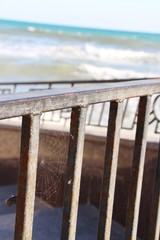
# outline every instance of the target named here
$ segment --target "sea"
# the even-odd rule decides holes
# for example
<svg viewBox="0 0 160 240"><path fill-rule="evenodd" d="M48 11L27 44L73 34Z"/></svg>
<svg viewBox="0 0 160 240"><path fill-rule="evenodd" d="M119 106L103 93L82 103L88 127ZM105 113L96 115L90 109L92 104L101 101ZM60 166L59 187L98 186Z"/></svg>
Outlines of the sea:
<svg viewBox="0 0 160 240"><path fill-rule="evenodd" d="M28 22L23 22L4 20L0 20L0 81L40 81L89 80L94 79L98 80L105 79L109 80L114 79L138 78L151 77L156 77L160 76L160 34L132 32L86 28L66 26L43 24Z"/></svg>

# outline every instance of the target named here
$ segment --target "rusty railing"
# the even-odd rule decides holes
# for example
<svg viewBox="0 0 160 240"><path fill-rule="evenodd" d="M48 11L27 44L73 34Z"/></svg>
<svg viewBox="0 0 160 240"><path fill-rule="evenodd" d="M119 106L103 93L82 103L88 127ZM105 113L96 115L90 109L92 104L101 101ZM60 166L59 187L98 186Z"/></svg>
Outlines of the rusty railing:
<svg viewBox="0 0 160 240"><path fill-rule="evenodd" d="M123 100L139 96L140 98L134 151L132 172L128 202L125 240L136 240L142 184L148 127L152 95L160 93L160 80L145 80L128 82L110 83L91 87L59 89L56 89L15 94L3 95L0 98L0 119L5 119L20 116L22 116L22 126L21 149L19 174L18 185L18 192L15 231L15 240L28 240L32 239L32 230L34 206L37 165L39 137L39 126L41 113L66 108L72 108L69 143L64 202L61 236L61 240L74 240L76 235L76 226L81 174L86 120L88 105L103 102L110 102L106 150L100 206L99 211L98 240L109 240L110 236L113 206L117 166L120 136L120 132L122 121ZM153 200L153 209L151 212L151 220L148 240L159 240L160 226L160 163L158 163Z"/></svg>
<svg viewBox="0 0 160 240"><path fill-rule="evenodd" d="M8 94L22 92L39 90L59 88L64 88L81 86L89 86L87 85L93 86L98 83L105 84L103 83L120 82L124 82L128 81L132 82L134 79L127 79L129 80L121 79L117 79L119 80L113 79L115 80L80 80L72 81L74 80L58 81L34 81L30 82L28 81L14 82L16 81L10 82L0 82L0 94ZM90 105L87 114L86 124L89 126L102 127L107 127L106 114L109 114L109 102L97 103L99 104ZM132 130L135 128L137 121L137 114L139 101L139 97L134 99L126 99L124 102L122 122L122 129ZM160 116L158 108L160 101L160 95L154 95L152 98L152 103L149 121L150 128L150 132L158 134L160 133ZM48 114L43 114L42 120L46 122L56 123L62 126L66 126L69 122L71 114L71 109L64 109L52 112ZM150 80L150 77L145 79L135 79L137 80Z"/></svg>

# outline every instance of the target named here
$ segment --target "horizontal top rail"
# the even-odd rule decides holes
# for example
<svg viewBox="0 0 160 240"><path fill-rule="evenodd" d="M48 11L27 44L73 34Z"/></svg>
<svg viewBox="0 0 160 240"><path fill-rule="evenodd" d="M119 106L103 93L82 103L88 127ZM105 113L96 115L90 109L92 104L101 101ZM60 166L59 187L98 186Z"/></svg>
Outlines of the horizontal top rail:
<svg viewBox="0 0 160 240"><path fill-rule="evenodd" d="M41 85L52 84L50 85L59 84L80 84L99 83L106 83L119 82L123 82L144 80L159 80L160 78L158 77L154 78L140 78L134 79L136 78L124 79L103 79L97 80L95 79L79 80L46 80L23 81L7 81L9 82L4 81L0 81L0 85Z"/></svg>
<svg viewBox="0 0 160 240"><path fill-rule="evenodd" d="M151 95L155 93L160 93L160 78L158 79L144 80L140 80L122 82L118 82L99 84L92 86L88 86L69 88L61 88L57 89L45 90L23 93L4 95L0 96L0 119L14 117L31 114L38 114L42 112L78 106L85 106L91 104L102 102L115 100L120 101L127 98L137 97L138 96Z"/></svg>

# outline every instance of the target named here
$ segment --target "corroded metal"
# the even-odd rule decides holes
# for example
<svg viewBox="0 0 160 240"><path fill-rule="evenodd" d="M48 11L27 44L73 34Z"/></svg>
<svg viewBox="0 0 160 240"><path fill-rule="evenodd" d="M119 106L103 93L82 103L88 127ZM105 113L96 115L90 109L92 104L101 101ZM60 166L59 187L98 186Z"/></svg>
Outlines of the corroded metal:
<svg viewBox="0 0 160 240"><path fill-rule="evenodd" d="M98 235L97 239L100 240L109 240L110 238L111 225L112 217L113 205L114 197L115 185L117 168L118 156L119 147L120 133L122 118L123 102L111 102L109 118L107 137L106 151L105 158L102 189L101 194L100 211L99 220Z"/></svg>
<svg viewBox="0 0 160 240"><path fill-rule="evenodd" d="M18 188L18 196L16 202L17 209L16 213L15 236L15 240L32 240L32 234L33 214L34 210L35 188L36 181L37 163L38 153L39 133L39 129L40 115L29 115L24 117L23 118L22 127L21 146L20 165L19 169Z"/></svg>
<svg viewBox="0 0 160 240"><path fill-rule="evenodd" d="M78 107L72 109L71 122L70 136L69 141L69 150L68 154L67 173L65 186L64 201L63 216L62 225L61 240L74 240L75 238L76 232L78 204L79 200L79 195L81 175L82 166L83 152L84 141L85 127L87 108L82 107L82 108Z"/></svg>
<svg viewBox="0 0 160 240"><path fill-rule="evenodd" d="M138 118L136 136L135 143L133 160L132 173L130 185L128 204L127 211L126 224L126 228L125 239L128 240L136 240L139 212L139 208L140 204L141 194L143 175L144 169L145 155L147 136L147 131L148 127L150 110L151 104L151 97L146 96L140 98L139 108L138 113Z"/></svg>
<svg viewBox="0 0 160 240"><path fill-rule="evenodd" d="M123 99L130 98L138 96L150 95L160 92L160 79L158 80L144 80L127 82L98 84L93 86L79 87L74 87L62 89L57 89L38 91L23 93L4 95L0 96L0 119L25 115L42 112L50 111L67 108L81 106L85 106L89 104L99 103L100 102L113 101L119 99Z"/></svg>
<svg viewBox="0 0 160 240"><path fill-rule="evenodd" d="M139 79L125 79L95 80L80 80L74 81L76 80L56 81L36 81L30 82L26 81L20 82L21 81L15 82L9 82L5 83L0 81L0 94L8 94L15 93L19 87L24 88L23 91L27 88L27 91L51 89L58 85L61 88L65 87L63 85L70 87L83 86L87 85L94 86L94 84L100 83L102 84L106 83L111 84L109 83L124 82L131 82L139 80L140 81L145 80L149 81L150 80L158 80L158 78L143 78ZM136 123L137 110L138 106L138 98L133 104L132 99L127 99L125 102L125 107L123 113L122 128L130 130L133 129ZM103 127L106 127L107 125L103 117L106 115L106 103L102 103L98 106L100 110L95 111L93 105L92 107L89 116L87 120L87 125ZM150 126L152 123L152 130L156 133L160 133L160 95L153 97L153 104L150 119ZM59 122L63 121L64 125L65 125L69 118L71 113L71 109L68 109L67 112L63 109L58 111L58 113L54 112L49 119L44 113L42 120L45 121L45 120L53 122ZM132 108L132 113L130 112L130 108ZM129 113L130 117L128 120L128 114ZM96 113L96 119L94 118ZM134 108L132 107L134 103Z"/></svg>
<svg viewBox="0 0 160 240"><path fill-rule="evenodd" d="M160 238L160 141L159 143L159 151L157 163L157 167L155 183L154 193L153 196L152 207L150 221L149 235L148 240L159 240Z"/></svg>

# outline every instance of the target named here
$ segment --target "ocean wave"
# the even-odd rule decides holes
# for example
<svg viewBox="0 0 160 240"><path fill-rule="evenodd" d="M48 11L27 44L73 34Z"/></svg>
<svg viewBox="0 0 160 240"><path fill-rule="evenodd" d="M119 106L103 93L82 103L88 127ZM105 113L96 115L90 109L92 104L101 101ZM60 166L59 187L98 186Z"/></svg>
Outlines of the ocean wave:
<svg viewBox="0 0 160 240"><path fill-rule="evenodd" d="M100 79L145 77L154 76L160 74L160 35L131 33L115 31L111 31L91 29L76 28L60 26L43 25L43 24L8 22L6 27L0 26L0 73L1 77L5 76L11 78L20 76L24 77L31 76L36 79L41 76L48 79L54 77L58 79L84 79L90 78Z"/></svg>
<svg viewBox="0 0 160 240"><path fill-rule="evenodd" d="M138 72L130 70L118 70L115 68L103 67L99 67L94 65L88 64L81 64L78 68L79 72L78 70L77 74L81 74L82 76L86 76L87 78L100 79L118 79L137 78L152 77L156 77L156 75L152 73L148 72Z"/></svg>
<svg viewBox="0 0 160 240"><path fill-rule="evenodd" d="M36 30L36 28L31 26L27 27L27 30L30 32L35 32Z"/></svg>
<svg viewBox="0 0 160 240"><path fill-rule="evenodd" d="M52 37L58 40L67 41L69 42L74 41L81 43L85 43L88 42L92 43L96 43L100 45L114 46L126 48L138 49L147 49L160 51L160 34L154 34L140 33L132 32L116 31L100 29L94 29L75 27L55 25L46 24L42 24L22 22L7 21L1 20L0 23L0 32L6 33L10 37L16 33L16 35L29 37L34 34L35 37L39 38L39 36L46 38L47 37Z"/></svg>
<svg viewBox="0 0 160 240"><path fill-rule="evenodd" d="M139 71L129 70L127 67L125 70L119 69L112 67L103 67L90 64L83 63L79 64L62 62L57 62L54 64L47 64L43 63L35 64L24 64L20 65L14 64L9 60L0 64L0 77L1 77L13 80L13 79L29 79L36 80L40 79L41 80L46 79L67 80L72 79L76 80L81 79L94 79L98 80L103 79L121 79L134 78L157 77L155 73L147 71L143 72Z"/></svg>
<svg viewBox="0 0 160 240"><path fill-rule="evenodd" d="M105 48L98 48L88 44L87 43L85 47L87 55L92 56L99 59L100 60L113 62L115 61L129 63L159 63L160 61L160 52L154 53L147 52L143 51L135 51L128 49L123 49Z"/></svg>
<svg viewBox="0 0 160 240"><path fill-rule="evenodd" d="M160 63L160 52L153 53L144 51L134 51L129 49L127 50L122 49L106 48L99 47L89 44L85 44L81 46L77 45L61 45L43 44L35 42L27 43L21 42L17 44L5 44L4 42L0 42L0 57L28 58L34 59L37 58L45 57L54 59L59 58L71 59L70 58L81 60L99 61L100 62L106 63L131 64L155 64ZM30 29L30 31L35 31L35 29Z"/></svg>
<svg viewBox="0 0 160 240"><path fill-rule="evenodd" d="M61 37L62 33L63 34L65 35L64 31L60 30L54 31L48 28L37 28L32 26L28 26L27 29L27 31L31 33L35 33L37 36L36 36L37 38L40 34L41 35L44 37L50 37L50 35L53 37L57 38Z"/></svg>

